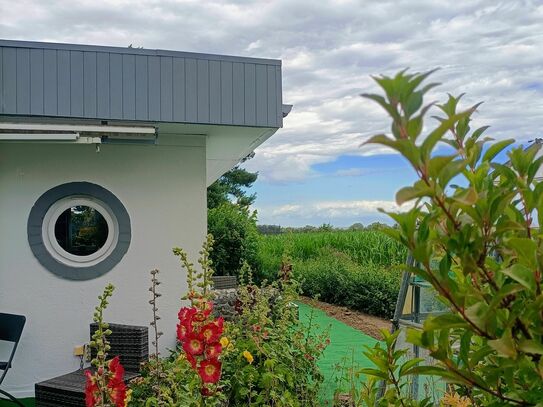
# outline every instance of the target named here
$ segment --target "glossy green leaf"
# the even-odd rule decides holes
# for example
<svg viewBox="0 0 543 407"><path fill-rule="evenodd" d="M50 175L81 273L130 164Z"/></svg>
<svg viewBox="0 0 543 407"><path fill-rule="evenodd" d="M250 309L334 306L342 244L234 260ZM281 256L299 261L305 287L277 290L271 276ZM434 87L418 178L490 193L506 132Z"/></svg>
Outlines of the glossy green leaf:
<svg viewBox="0 0 543 407"><path fill-rule="evenodd" d="M424 326L425 330L437 330L449 328L463 328L467 327L466 321L459 316L455 314L445 314L434 317L430 317L424 322Z"/></svg>
<svg viewBox="0 0 543 407"><path fill-rule="evenodd" d="M506 139L508 140L503 140L496 143L489 147L483 156L483 161L492 161L495 157L497 155L510 145L514 143L514 139Z"/></svg>

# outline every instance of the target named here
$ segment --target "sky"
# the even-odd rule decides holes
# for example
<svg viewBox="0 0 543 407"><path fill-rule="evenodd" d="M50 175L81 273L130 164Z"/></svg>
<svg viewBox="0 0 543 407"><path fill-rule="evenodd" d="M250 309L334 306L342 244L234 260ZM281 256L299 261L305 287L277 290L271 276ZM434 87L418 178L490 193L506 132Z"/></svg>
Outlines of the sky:
<svg viewBox="0 0 543 407"><path fill-rule="evenodd" d="M543 122L543 0L515 0L268 0L260 1L194 0L178 1L166 0L86 1L0 0L0 38L10 39L153 48L282 59L283 69L283 102L295 105L281 129L256 151L256 156L244 165L250 170L259 172L259 177L252 190L258 194L254 207L258 212L259 223L292 226L331 224L342 227L358 222L388 221L377 209L395 210L395 191L415 180L411 169L399 156L382 148L360 145L371 136L389 129L387 118L377 105L360 97L360 93L379 91L370 75L392 74L405 67L416 73L440 67L432 79L443 84L428 95L428 101L445 101L447 92L457 95L465 92L463 106L485 101L475 116L473 126L490 125L489 135L496 139L515 138L520 145L543 135L539 128ZM434 124L430 119L425 125L426 130Z"/></svg>

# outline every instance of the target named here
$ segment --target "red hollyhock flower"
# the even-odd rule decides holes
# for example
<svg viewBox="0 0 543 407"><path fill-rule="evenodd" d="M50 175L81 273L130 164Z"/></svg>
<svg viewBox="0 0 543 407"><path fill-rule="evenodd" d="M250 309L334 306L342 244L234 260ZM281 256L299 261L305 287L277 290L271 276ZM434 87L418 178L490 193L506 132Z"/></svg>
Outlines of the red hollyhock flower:
<svg viewBox="0 0 543 407"><path fill-rule="evenodd" d="M204 383L215 383L219 381L221 374L221 364L218 360L214 359L212 360L205 360L200 363L200 367L198 368L198 372L201 378Z"/></svg>
<svg viewBox="0 0 543 407"><path fill-rule="evenodd" d="M109 371L112 375L112 377L118 380L123 380L124 372L124 368L120 362L120 360L119 356L115 357L109 361L108 367Z"/></svg>
<svg viewBox="0 0 543 407"><path fill-rule="evenodd" d="M190 353L186 353L186 357L193 369L196 369L197 365L197 361Z"/></svg>
<svg viewBox="0 0 543 407"><path fill-rule="evenodd" d="M88 369L85 372L86 379L85 392L85 401L87 407L94 407L99 400L98 399L99 389L94 377Z"/></svg>
<svg viewBox="0 0 543 407"><path fill-rule="evenodd" d="M203 353L204 349L204 341L198 336L191 332L188 336L187 340L184 342L182 346L185 351L187 354L196 355L200 355Z"/></svg>
<svg viewBox="0 0 543 407"><path fill-rule="evenodd" d="M224 319L223 317L219 317L212 323L215 324L219 329L219 334L220 336L223 332L224 326Z"/></svg>
<svg viewBox="0 0 543 407"><path fill-rule="evenodd" d="M194 316L197 312L198 311L194 308L184 307L179 311L178 316L179 320L181 324L186 326L188 330L192 329L192 323Z"/></svg>
<svg viewBox="0 0 543 407"><path fill-rule="evenodd" d="M207 344L208 344L216 342L220 337L221 333L217 325L213 323L210 323L205 325L201 328L200 332L201 338L202 336Z"/></svg>
<svg viewBox="0 0 543 407"><path fill-rule="evenodd" d="M124 374L124 369L120 362L119 357L117 356L111 360L108 365L109 371L111 375L107 385L111 399L116 407L125 407L126 392L127 390L126 385L123 378Z"/></svg>
<svg viewBox="0 0 543 407"><path fill-rule="evenodd" d="M219 343L214 343L207 346L204 352L206 359L217 359L220 355L222 351L222 345Z"/></svg>
<svg viewBox="0 0 543 407"><path fill-rule="evenodd" d="M193 319L194 321L198 322L202 322L206 320L207 316L204 311L198 311L194 314Z"/></svg>
<svg viewBox="0 0 543 407"><path fill-rule="evenodd" d="M126 393L127 389L124 381L120 381L113 379L108 382L109 393L112 401L116 407L125 407Z"/></svg>
<svg viewBox="0 0 543 407"><path fill-rule="evenodd" d="M180 343L181 342L182 343L187 339L189 332L188 328L184 325L182 324L178 324L177 327L177 337Z"/></svg>

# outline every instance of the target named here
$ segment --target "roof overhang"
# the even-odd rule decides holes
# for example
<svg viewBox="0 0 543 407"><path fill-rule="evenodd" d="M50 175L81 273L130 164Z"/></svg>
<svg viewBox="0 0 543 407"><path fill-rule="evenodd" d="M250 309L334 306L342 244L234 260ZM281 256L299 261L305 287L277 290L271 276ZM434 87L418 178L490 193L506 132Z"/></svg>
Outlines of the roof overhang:
<svg viewBox="0 0 543 407"><path fill-rule="evenodd" d="M223 174L232 168L275 133L278 128L270 128L239 126L228 126L197 124L163 123L139 123L113 122L101 123L93 121L84 121L68 119L24 117L8 118L0 116L0 143L58 143L81 144L96 144L98 152L102 144L159 145L169 144L172 139L182 143L184 139L199 137L203 138L206 148L206 184L210 185Z"/></svg>
<svg viewBox="0 0 543 407"><path fill-rule="evenodd" d="M281 61L277 60L130 48L0 40L0 132L5 142L47 142L141 144L160 144L160 136L168 134L178 137L185 135L206 137L207 185L231 168L282 127L284 118L293 106L282 104Z"/></svg>

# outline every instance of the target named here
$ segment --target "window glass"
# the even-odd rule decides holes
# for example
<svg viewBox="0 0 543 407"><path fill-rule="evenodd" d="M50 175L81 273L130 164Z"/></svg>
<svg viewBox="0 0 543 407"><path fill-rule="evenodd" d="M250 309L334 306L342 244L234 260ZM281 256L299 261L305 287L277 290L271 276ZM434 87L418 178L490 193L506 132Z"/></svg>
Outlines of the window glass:
<svg viewBox="0 0 543 407"><path fill-rule="evenodd" d="M86 256L94 253L104 246L108 236L108 226L106 221L99 211L89 206L79 205L81 206L73 206L65 210L58 218L55 223L55 236L56 240L61 247L69 253L78 256Z"/></svg>

